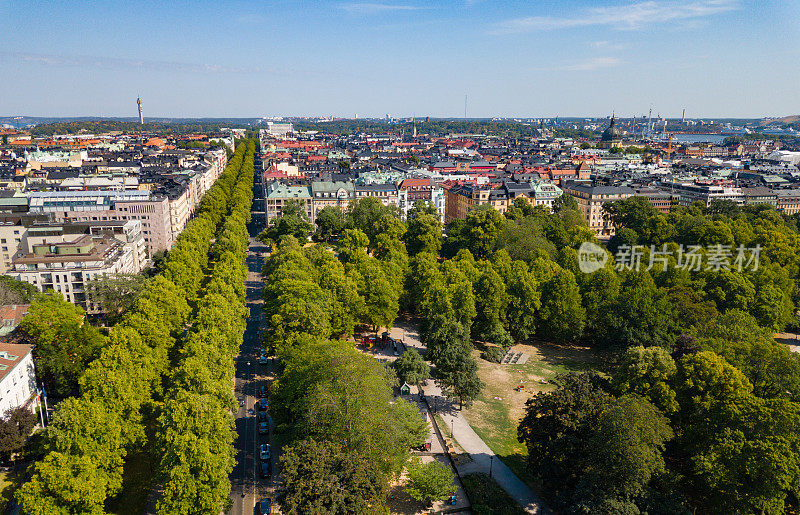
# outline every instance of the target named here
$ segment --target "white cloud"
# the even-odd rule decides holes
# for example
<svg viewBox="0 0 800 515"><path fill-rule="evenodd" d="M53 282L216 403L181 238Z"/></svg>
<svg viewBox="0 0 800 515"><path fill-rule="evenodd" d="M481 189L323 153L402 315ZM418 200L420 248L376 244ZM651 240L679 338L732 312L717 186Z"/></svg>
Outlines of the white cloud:
<svg viewBox="0 0 800 515"><path fill-rule="evenodd" d="M297 72L297 70L269 69L254 67L242 68L212 63L197 63L150 60L119 58L103 56L81 55L41 54L10 51L0 51L0 62L8 59L22 62L39 64L45 66L61 66L111 70L116 69L131 69L167 72L180 72L210 74L230 74L269 73L279 75L284 75Z"/></svg>
<svg viewBox="0 0 800 515"><path fill-rule="evenodd" d="M593 48L606 51L611 51L622 50L624 47L624 45L616 43L609 41L595 41L590 43L590 46Z"/></svg>
<svg viewBox="0 0 800 515"><path fill-rule="evenodd" d="M562 67L561 69L567 71L589 71L616 66L622 63L621 59L614 57L596 57L584 61Z"/></svg>
<svg viewBox="0 0 800 515"><path fill-rule="evenodd" d="M737 9L738 5L737 0L701 0L703 1L681 2L647 1L624 5L591 8L576 16L568 17L544 16L532 16L507 20L496 25L494 33L503 34L522 33L537 30L551 30L595 26L607 26L620 30L640 29L644 26L706 17Z"/></svg>
<svg viewBox="0 0 800 515"><path fill-rule="evenodd" d="M422 7L408 5L404 5L381 3L356 3L339 4L339 8L352 14L365 15L376 14L385 12L400 11L411 11L423 9Z"/></svg>

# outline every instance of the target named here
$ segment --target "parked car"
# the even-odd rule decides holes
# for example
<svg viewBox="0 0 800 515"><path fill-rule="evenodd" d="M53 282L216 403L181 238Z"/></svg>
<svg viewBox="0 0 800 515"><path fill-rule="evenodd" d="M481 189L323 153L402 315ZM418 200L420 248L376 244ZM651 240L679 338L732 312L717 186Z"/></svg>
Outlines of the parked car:
<svg viewBox="0 0 800 515"><path fill-rule="evenodd" d="M259 397L262 398L267 398L269 395L269 390L268 386L264 385L262 385L259 390Z"/></svg>
<svg viewBox="0 0 800 515"><path fill-rule="evenodd" d="M271 455L271 453L270 444L261 444L260 449L260 459L265 461L270 459Z"/></svg>
<svg viewBox="0 0 800 515"><path fill-rule="evenodd" d="M260 411L264 411L268 410L269 406L269 404L268 399L263 398L258 400L257 406Z"/></svg>
<svg viewBox="0 0 800 515"><path fill-rule="evenodd" d="M260 422L259 425L258 430L259 434L266 435L270 434L269 433L269 426L268 422Z"/></svg>
<svg viewBox="0 0 800 515"><path fill-rule="evenodd" d="M265 355L261 355L258 359L258 363L262 365L266 365L268 363L267 358Z"/></svg>
<svg viewBox="0 0 800 515"><path fill-rule="evenodd" d="M259 502L259 506L258 507L260 515L272 515L271 504L271 499L265 498Z"/></svg>
<svg viewBox="0 0 800 515"><path fill-rule="evenodd" d="M264 422L268 421L268 416L267 412L263 411L259 411L258 414L258 422Z"/></svg>
<svg viewBox="0 0 800 515"><path fill-rule="evenodd" d="M267 478L271 476L271 462L269 461L262 461L260 469L260 473L262 478Z"/></svg>

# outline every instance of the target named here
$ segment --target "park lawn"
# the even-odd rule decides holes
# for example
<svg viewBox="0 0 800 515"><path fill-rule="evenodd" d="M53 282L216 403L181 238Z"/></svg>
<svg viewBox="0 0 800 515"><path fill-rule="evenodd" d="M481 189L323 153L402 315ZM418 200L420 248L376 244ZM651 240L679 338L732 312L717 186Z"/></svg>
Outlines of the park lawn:
<svg viewBox="0 0 800 515"><path fill-rule="evenodd" d="M118 497L109 500L107 507L108 513L116 515L139 515L145 512L148 497L153 487L153 469L152 457L146 452L135 452L128 455L125 459L122 490Z"/></svg>
<svg viewBox="0 0 800 515"><path fill-rule="evenodd" d="M526 513L513 498L508 495L496 481L485 474L470 474L462 477L462 482L472 504L472 509L474 513L498 515L523 515Z"/></svg>
<svg viewBox="0 0 800 515"><path fill-rule="evenodd" d="M529 483L526 472L527 450L517 439L517 427L524 414L525 403L534 393L552 390L554 385L548 383L557 375L571 371L582 371L595 368L599 362L597 356L588 348L567 347L537 343L515 345L512 350L528 354L528 361L521 365L501 365L481 359L476 355L479 366L478 374L485 387L470 408L464 410L465 416L474 430L501 460L521 479ZM520 392L513 391L518 385L526 388Z"/></svg>

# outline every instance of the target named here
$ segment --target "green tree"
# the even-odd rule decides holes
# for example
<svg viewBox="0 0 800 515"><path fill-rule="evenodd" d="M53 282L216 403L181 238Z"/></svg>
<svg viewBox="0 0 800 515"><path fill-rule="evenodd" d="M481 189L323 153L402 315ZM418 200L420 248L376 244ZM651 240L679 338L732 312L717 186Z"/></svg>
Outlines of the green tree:
<svg viewBox="0 0 800 515"><path fill-rule="evenodd" d="M770 398L788 396L794 399L800 397L800 356L774 341L772 330L759 326L757 320L751 315L738 310L731 310L706 325L699 334L699 342L703 349L715 352L740 371L744 373L752 384L754 393L760 397Z"/></svg>
<svg viewBox="0 0 800 515"><path fill-rule="evenodd" d="M359 275L359 292L363 296L366 308L364 322L374 327L388 327L395 321L399 308L399 292L387 277L378 260L374 258L368 257L356 263L355 269Z"/></svg>
<svg viewBox="0 0 800 515"><path fill-rule="evenodd" d="M641 494L653 476L665 472L665 463L662 455L666 442L673 437L673 432L666 417L646 400L635 395L626 395L614 401L609 409L602 412L588 440L588 449L602 449L604 452L592 452L587 456L588 468L577 487L578 491L602 491L602 496L624 500L633 498Z"/></svg>
<svg viewBox="0 0 800 515"><path fill-rule="evenodd" d="M409 220L421 215L426 214L434 216L438 218L439 214L436 207L432 202L428 202L421 200L416 200L413 204L407 215Z"/></svg>
<svg viewBox="0 0 800 515"><path fill-rule="evenodd" d="M603 382L597 374L583 373L570 373L556 377L557 388L553 391L537 393L526 402L525 413L518 427L518 439L528 447L528 463L531 471L555 497L565 499L573 492L582 474L588 468L587 460L595 451L589 444L593 429L597 426L601 415L612 403L612 398L604 388Z"/></svg>
<svg viewBox="0 0 800 515"><path fill-rule="evenodd" d="M474 287L476 311L477 315L473 333L482 339L493 327L501 324L505 319L509 298L506 292L506 286L503 279L489 261L483 261L478 264L481 274Z"/></svg>
<svg viewBox="0 0 800 515"><path fill-rule="evenodd" d="M410 385L418 385L427 379L430 374L430 368L416 349L407 349L398 359L394 361L393 366L400 380Z"/></svg>
<svg viewBox="0 0 800 515"><path fill-rule="evenodd" d="M453 482L455 477L448 465L435 460L428 463L423 463L418 459L412 460L407 468L408 474L408 485L405 490L413 498L430 505L435 501L443 499L452 494L454 490Z"/></svg>
<svg viewBox="0 0 800 515"><path fill-rule="evenodd" d="M69 396L77 393L78 381L85 370L88 363L94 358L105 343L105 339L96 328L85 322L85 314L82 309L67 302L57 293L44 294L32 305L20 325L21 330L28 334L35 343L34 356L37 366L39 377L44 380L49 391L58 396Z"/></svg>
<svg viewBox="0 0 800 515"><path fill-rule="evenodd" d="M281 458L281 465L285 486L280 498L282 512L292 515L306 515L371 513L373 507L380 506L383 502L388 490L385 477L370 458L340 448L337 444L327 441L316 441L312 439L306 439L295 443L285 448Z"/></svg>
<svg viewBox="0 0 800 515"><path fill-rule="evenodd" d="M483 207L470 211L467 215L465 221L465 227L466 231L462 233L466 240L466 248L470 250L477 259L486 258L495 250L497 239L501 233L505 223L505 219L502 214L491 208Z"/></svg>
<svg viewBox="0 0 800 515"><path fill-rule="evenodd" d="M407 231L405 235L405 239L409 254L414 255L420 252L429 252L438 256L442 243L442 228L438 216L429 214L420 214L409 219Z"/></svg>
<svg viewBox="0 0 800 515"><path fill-rule="evenodd" d="M436 359L436 382L441 388L445 396L458 399L460 409L465 405L469 406L483 388L483 384L477 375L478 365L467 348L455 345L450 345Z"/></svg>
<svg viewBox="0 0 800 515"><path fill-rule="evenodd" d="M8 410L0 421L0 455L5 460L9 459L11 455L18 452L22 449L36 424L37 420L36 414L23 405L18 407Z"/></svg>
<svg viewBox="0 0 800 515"><path fill-rule="evenodd" d="M609 343L613 345L630 346L642 346L659 345L669 348L674 341L677 331L673 310L664 292L657 287L647 271L629 271L623 279L612 313L608 320L609 329L608 333Z"/></svg>
<svg viewBox="0 0 800 515"><path fill-rule="evenodd" d="M42 460L34 464L32 478L18 489L15 495L26 513L33 515L72 514L83 514L100 515L105 513L104 503L109 493L108 488L109 480L104 472L94 464L90 456L74 457L55 452L49 454Z"/></svg>
<svg viewBox="0 0 800 515"><path fill-rule="evenodd" d="M116 274L96 276L86 283L86 293L92 301L98 304L108 324L113 324L119 320L123 314L132 308L138 296L143 290L146 284L146 278L139 274Z"/></svg>
<svg viewBox="0 0 800 515"><path fill-rule="evenodd" d="M398 224L393 227L399 232L388 236L398 239L404 234L405 228L399 220L399 214L396 207L392 207L384 206L379 198L370 196L358 200L349 204L348 211L348 215L354 228L358 229L364 232L369 239L370 245L373 249L377 242L378 235L386 232L387 227L391 222L386 219L394 219Z"/></svg>
<svg viewBox="0 0 800 515"><path fill-rule="evenodd" d="M31 303L39 293L38 289L32 284L14 279L10 276L2 275L0 278L0 305L27 304Z"/></svg>
<svg viewBox="0 0 800 515"><path fill-rule="evenodd" d="M317 227L315 234L315 238L320 241L328 241L333 235L340 234L347 226L347 217L346 213L337 207L333 206L326 206L317 213L315 221Z"/></svg>
<svg viewBox="0 0 800 515"><path fill-rule="evenodd" d="M581 297L573 274L567 270L560 269L554 272L552 277L542 284L542 288L539 331L544 338L552 339L558 342L565 342L577 340L582 335L585 323L585 311L581 304Z"/></svg>
<svg viewBox="0 0 800 515"><path fill-rule="evenodd" d="M422 336L422 340L427 346L426 358L430 361L434 363L438 362L441 356L445 353L452 347L460 347L466 349L471 350L472 346L469 338L469 330L455 318L449 317L442 319L437 319L437 324L432 324L428 330Z"/></svg>
<svg viewBox="0 0 800 515"><path fill-rule="evenodd" d="M678 408L675 392L672 387L672 382L677 369L675 362L666 349L659 347L653 347L645 348L640 346L628 348L624 353L613 378L613 384L616 390L624 394L632 393L644 397L664 412L668 414L676 412Z"/></svg>
<svg viewBox="0 0 800 515"><path fill-rule="evenodd" d="M529 269L528 265L522 261L514 261L510 269L510 273L506 277L506 292L510 301L507 307L507 325L510 333L517 340L525 340L536 332L537 321L536 315L541 305L540 299L539 284Z"/></svg>
<svg viewBox="0 0 800 515"><path fill-rule="evenodd" d="M568 194L563 194L553 201L553 209L554 213L559 214L567 210L571 210L577 212L579 211L579 207L575 198Z"/></svg>
<svg viewBox="0 0 800 515"><path fill-rule="evenodd" d="M293 236L299 240L305 242L314 229L313 225L309 221L302 202L298 200L291 199L286 201L282 211L282 215L271 222L270 226L265 229L259 236L260 241L267 241L278 242L285 236L289 235Z"/></svg>

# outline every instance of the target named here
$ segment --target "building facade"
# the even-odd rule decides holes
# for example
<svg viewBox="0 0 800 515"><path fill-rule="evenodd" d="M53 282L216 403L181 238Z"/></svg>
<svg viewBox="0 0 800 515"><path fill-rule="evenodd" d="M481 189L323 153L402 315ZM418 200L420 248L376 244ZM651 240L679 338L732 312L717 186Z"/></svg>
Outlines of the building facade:
<svg viewBox="0 0 800 515"><path fill-rule="evenodd" d="M16 344L0 342L0 417L5 416L8 412L21 406L25 406L32 410L38 403L35 368L32 353L32 346L25 344Z"/></svg>

